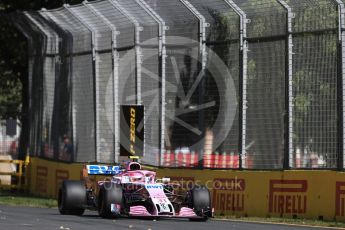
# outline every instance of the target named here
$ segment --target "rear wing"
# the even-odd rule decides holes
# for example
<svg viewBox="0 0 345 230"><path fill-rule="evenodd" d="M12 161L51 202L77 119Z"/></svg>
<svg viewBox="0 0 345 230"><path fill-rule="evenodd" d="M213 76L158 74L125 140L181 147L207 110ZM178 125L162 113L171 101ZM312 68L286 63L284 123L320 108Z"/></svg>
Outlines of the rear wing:
<svg viewBox="0 0 345 230"><path fill-rule="evenodd" d="M121 168L120 166L102 165L86 165L88 175L115 175L120 173L121 172Z"/></svg>

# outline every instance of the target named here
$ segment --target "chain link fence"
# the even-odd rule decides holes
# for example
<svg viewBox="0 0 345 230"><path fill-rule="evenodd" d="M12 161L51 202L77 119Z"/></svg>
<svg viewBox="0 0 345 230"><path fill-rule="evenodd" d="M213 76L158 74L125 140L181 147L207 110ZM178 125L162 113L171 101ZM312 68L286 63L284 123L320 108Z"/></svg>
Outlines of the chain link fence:
<svg viewBox="0 0 345 230"><path fill-rule="evenodd" d="M140 123L137 131L144 130L142 163L166 167L217 168L228 169L268 169L313 168L343 169L344 131L343 83L345 48L345 9L342 0L150 0L101 0L87 2L77 5L65 5L59 9L17 13L15 25L27 37L29 46L30 140L27 140L31 154L58 160L78 162L119 162L121 148L120 105L144 105L144 117Z"/></svg>
<svg viewBox="0 0 345 230"><path fill-rule="evenodd" d="M341 64L338 60L338 13L336 1L327 0L319 1L299 1L291 0L289 3L295 15L292 21L293 45L293 73L292 82L294 103L293 101L293 142L294 158L291 166L298 168L333 168L337 167L337 160L339 151L338 146L338 108L337 106L340 102L338 97L337 78L342 77L338 72L338 65ZM311 15L318 15L316 18Z"/></svg>

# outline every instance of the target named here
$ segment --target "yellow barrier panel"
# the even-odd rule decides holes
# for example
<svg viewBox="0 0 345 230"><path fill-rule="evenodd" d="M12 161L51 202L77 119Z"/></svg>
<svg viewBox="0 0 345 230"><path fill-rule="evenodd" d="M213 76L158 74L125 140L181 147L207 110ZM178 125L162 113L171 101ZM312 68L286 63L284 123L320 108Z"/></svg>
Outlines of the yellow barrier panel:
<svg viewBox="0 0 345 230"><path fill-rule="evenodd" d="M36 158L32 158L30 166L30 185L29 185L31 193L38 195L52 198L56 198L58 193L58 189L63 181L68 179L73 180L80 180L81 171L83 166L82 164L71 164Z"/></svg>
<svg viewBox="0 0 345 230"><path fill-rule="evenodd" d="M189 170L159 169L158 175L172 178L179 181L183 184L198 183L204 184L211 190L213 206L217 215L226 215L245 216L301 218L345 221L345 173L332 171L244 171L200 170Z"/></svg>
<svg viewBox="0 0 345 230"><path fill-rule="evenodd" d="M301 218L345 221L345 173L325 170L301 171L243 171L221 170L202 170L180 169L156 169L158 177L170 177L172 181L179 181L184 189L188 189L194 184L201 184L205 185L210 189L212 198L212 205L215 209L216 215L274 217ZM31 160L30 169L30 191L35 194L56 198L58 189L61 183L65 179L81 179L83 164L68 164L35 158ZM104 179L104 177L97 176L90 179L97 180Z"/></svg>

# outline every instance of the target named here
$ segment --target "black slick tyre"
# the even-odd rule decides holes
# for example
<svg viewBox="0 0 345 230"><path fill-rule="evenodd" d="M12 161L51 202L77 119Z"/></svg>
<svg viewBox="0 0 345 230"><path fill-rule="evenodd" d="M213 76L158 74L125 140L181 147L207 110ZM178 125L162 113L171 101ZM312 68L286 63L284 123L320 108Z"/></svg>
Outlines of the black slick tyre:
<svg viewBox="0 0 345 230"><path fill-rule="evenodd" d="M194 211L200 218L195 218L197 219L192 218L189 220L194 221L205 221L210 217L212 216L211 202L211 198L209 190L204 186L195 186L194 188L189 191L189 207L194 209Z"/></svg>
<svg viewBox="0 0 345 230"><path fill-rule="evenodd" d="M118 204L123 205L123 195L122 186L119 184L115 184L111 182L106 182L100 189L98 199L98 209L99 215L103 218L114 218L119 217L119 213L112 213L111 210L111 204Z"/></svg>
<svg viewBox="0 0 345 230"><path fill-rule="evenodd" d="M86 204L86 191L84 182L81 181L67 180L62 183L62 185L59 190L58 199L58 207L60 214L65 215L81 215L84 213Z"/></svg>

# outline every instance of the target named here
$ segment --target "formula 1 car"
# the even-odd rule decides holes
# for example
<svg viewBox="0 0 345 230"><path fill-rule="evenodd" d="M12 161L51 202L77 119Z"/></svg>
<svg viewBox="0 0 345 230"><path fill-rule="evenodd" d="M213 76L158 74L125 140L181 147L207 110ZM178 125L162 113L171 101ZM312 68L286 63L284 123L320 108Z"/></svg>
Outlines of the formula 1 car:
<svg viewBox="0 0 345 230"><path fill-rule="evenodd" d="M58 194L58 207L61 214L66 215L82 215L85 209L98 210L99 215L104 218L131 217L137 217L157 219L161 217L174 218L185 218L196 221L204 221L213 216L213 210L211 206L210 191L204 186L200 185L196 185L186 191L182 190L180 185L175 183L170 183L170 178L156 179L156 174L154 171L142 170L141 165L137 162L128 162L123 170L118 166L94 165L86 165L87 175L107 175L108 177L103 180L96 182L94 186L87 178L80 181L67 180L63 182Z"/></svg>

